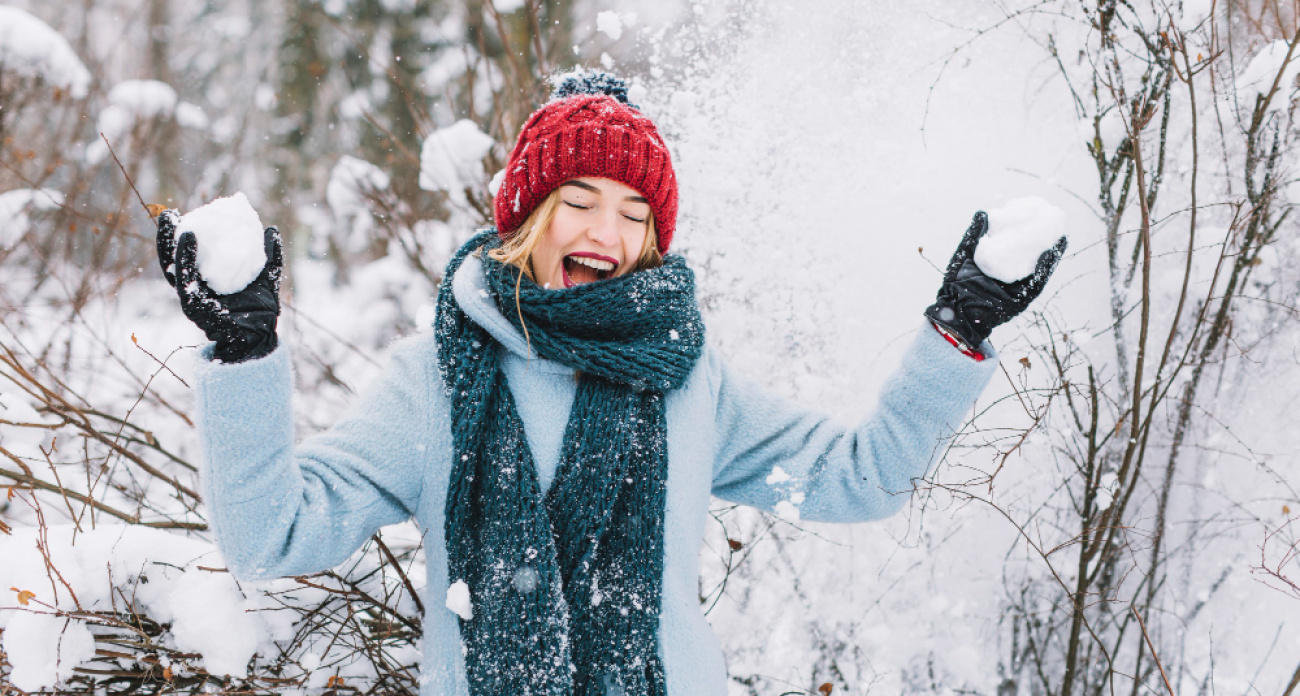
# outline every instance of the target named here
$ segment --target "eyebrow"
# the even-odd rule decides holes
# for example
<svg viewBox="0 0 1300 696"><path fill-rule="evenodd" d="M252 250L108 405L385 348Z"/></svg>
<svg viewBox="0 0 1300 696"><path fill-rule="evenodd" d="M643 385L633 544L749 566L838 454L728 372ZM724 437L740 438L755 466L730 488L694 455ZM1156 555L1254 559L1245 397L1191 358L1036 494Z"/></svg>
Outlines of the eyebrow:
<svg viewBox="0 0 1300 696"><path fill-rule="evenodd" d="M603 195L603 192L597 187L578 180L573 180L564 183L560 186L571 186L579 188L598 195ZM648 203L648 200L643 197L639 196L628 196L623 200L639 203Z"/></svg>

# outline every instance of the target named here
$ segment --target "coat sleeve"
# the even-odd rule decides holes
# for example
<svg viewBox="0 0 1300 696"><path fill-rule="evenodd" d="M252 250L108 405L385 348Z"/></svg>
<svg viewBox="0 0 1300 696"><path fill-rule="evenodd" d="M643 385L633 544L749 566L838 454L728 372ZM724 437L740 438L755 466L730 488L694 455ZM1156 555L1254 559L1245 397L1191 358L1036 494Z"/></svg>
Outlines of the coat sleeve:
<svg viewBox="0 0 1300 696"><path fill-rule="evenodd" d="M855 428L846 428L823 415L800 409L736 374L720 360L716 402L716 453L712 491L718 498L775 512L783 517L832 522L855 522L886 517L898 511L908 501L913 479L924 475L991 378L998 358L987 342L980 349L988 358L978 362L956 350L926 322L895 372L883 388L876 411Z"/></svg>
<svg viewBox="0 0 1300 696"><path fill-rule="evenodd" d="M348 558L381 526L407 520L415 513L429 465L448 461L450 449L445 396L432 386L436 374L424 336L396 343L384 373L332 428L294 447L291 372L288 351L282 346L265 358L227 365L201 359L197 374L198 424L205 462L204 481L210 522L230 568L239 578L258 579L310 573L332 568Z"/></svg>

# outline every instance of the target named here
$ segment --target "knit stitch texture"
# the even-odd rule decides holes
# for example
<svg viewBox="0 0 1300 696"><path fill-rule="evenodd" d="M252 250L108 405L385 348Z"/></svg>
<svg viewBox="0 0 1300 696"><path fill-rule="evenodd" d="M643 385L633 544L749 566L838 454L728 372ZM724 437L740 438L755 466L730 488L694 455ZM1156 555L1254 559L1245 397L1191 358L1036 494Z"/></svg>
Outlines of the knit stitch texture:
<svg viewBox="0 0 1300 696"><path fill-rule="evenodd" d="M581 378L564 436L561 463L549 495L543 492L515 403L500 366L497 340L462 312L449 283L440 290L436 328L440 367L450 396L453 452L445 534L451 577L467 584L475 611L460 622L470 689L474 695L518 694L663 696L665 686L658 642L663 556L663 521L667 472L665 391L681 387L702 352L703 330L695 304L693 275L679 257L669 257L665 265L569 290L544 290L510 266L481 255L490 292L504 316L528 332L541 357L581 370ZM466 243L449 264L446 276L452 276L470 253L499 246L495 230L487 230Z"/></svg>
<svg viewBox="0 0 1300 696"><path fill-rule="evenodd" d="M495 222L502 235L514 234L530 214L552 191L568 180L586 176L612 179L633 188L646 198L654 216L656 239L660 254L668 250L675 230L678 205L677 181L668 149L651 120L629 105L607 95L579 95L551 102L533 113L522 129L504 170L505 176L494 200Z"/></svg>
<svg viewBox="0 0 1300 696"><path fill-rule="evenodd" d="M438 366L436 341L425 332L393 345L388 366L333 428L294 445L290 351L285 344L265 358L231 365L199 361L196 397L208 515L229 568L241 579L268 578L314 572L341 564L382 526L413 519L425 533L426 568L424 633L420 688L422 696L466 696L470 694L458 616L443 606L451 581L443 533L453 454L450 402ZM668 473L665 505L661 611L658 640L668 696L726 696L727 682L723 656L698 603L699 554L712 496L768 510L801 496L800 517L808 521L857 522L890 516L907 502L914 477L922 476L996 370L996 352L986 343L980 349L989 359L977 363L954 349L925 320L894 374L882 388L875 413L850 427L790 403L733 371L715 349L707 348L682 387L666 394ZM501 367L520 416L541 489L549 492L557 479L565 430L578 388L572 368L539 357L491 298L481 262L470 256L448 282L466 315L497 339ZM777 465L791 478L775 486L766 482Z"/></svg>

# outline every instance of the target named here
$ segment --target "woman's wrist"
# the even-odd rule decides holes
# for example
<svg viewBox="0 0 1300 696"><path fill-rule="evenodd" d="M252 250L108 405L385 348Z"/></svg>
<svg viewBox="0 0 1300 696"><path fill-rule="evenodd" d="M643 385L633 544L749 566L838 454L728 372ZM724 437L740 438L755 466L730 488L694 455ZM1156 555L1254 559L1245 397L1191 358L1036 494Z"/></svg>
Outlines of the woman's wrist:
<svg viewBox="0 0 1300 696"><path fill-rule="evenodd" d="M932 325L938 333L942 336L952 345L965 355L977 361L982 361L986 358L983 354L966 343L959 337L936 322L931 320Z"/></svg>

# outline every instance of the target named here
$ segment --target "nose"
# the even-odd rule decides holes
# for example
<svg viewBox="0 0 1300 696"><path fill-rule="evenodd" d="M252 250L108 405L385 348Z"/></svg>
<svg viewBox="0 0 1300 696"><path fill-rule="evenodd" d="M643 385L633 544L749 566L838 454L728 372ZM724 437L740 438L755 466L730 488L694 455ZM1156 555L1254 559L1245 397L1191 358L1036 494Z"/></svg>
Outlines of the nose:
<svg viewBox="0 0 1300 696"><path fill-rule="evenodd" d="M617 210L611 207L603 207L598 210L587 231L588 238L598 245L608 247L615 245L618 239L618 230L617 226L618 216Z"/></svg>

